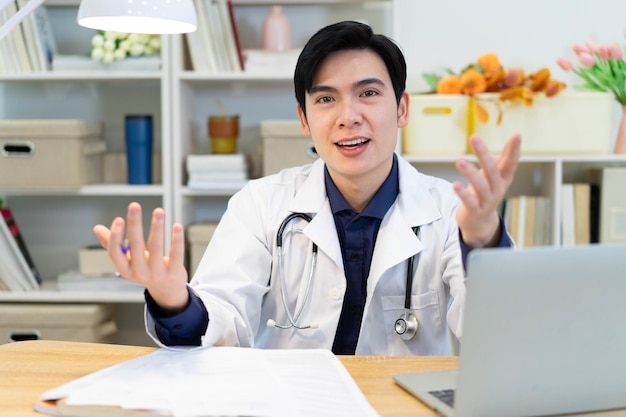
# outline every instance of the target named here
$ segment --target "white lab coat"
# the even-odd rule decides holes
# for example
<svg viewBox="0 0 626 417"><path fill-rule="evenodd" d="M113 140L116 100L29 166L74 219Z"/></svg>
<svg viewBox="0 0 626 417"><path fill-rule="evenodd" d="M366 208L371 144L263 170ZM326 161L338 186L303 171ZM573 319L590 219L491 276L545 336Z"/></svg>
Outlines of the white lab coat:
<svg viewBox="0 0 626 417"><path fill-rule="evenodd" d="M311 165L289 169L251 182L232 197L190 284L208 309L209 325L202 339L203 345L251 346L265 348L332 348L346 286L341 250L324 183L324 162L319 160ZM356 354L367 355L448 355L453 353L451 335L461 338L462 314L466 289L454 212L459 200L448 182L421 173L399 156L400 191L398 197L382 221L375 246L367 286L367 297ZM284 233L284 275L287 302L292 316L305 303L298 325L318 324L319 328L302 330L266 327L267 319L273 319L279 324L289 324L281 297L276 237L280 223L291 212L306 212L314 218L310 223L299 219L290 222ZM412 311L418 318L419 330L415 338L407 343L394 333L394 324L404 310L407 258L419 253L416 262L411 301ZM317 263L308 298L304 299L312 259L311 242L318 244ZM152 318L146 313L146 328L157 343ZM419 238L412 230L412 226L420 226Z"/></svg>

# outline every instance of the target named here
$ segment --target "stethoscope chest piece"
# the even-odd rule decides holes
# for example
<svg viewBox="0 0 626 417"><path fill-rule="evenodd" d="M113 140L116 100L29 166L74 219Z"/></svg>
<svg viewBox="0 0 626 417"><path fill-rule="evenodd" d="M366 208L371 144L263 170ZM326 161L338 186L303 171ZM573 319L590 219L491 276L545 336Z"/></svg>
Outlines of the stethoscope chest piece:
<svg viewBox="0 0 626 417"><path fill-rule="evenodd" d="M412 340L416 336L419 326L418 321L415 315L405 313L399 318L395 322L394 328L397 335L402 339L406 341Z"/></svg>

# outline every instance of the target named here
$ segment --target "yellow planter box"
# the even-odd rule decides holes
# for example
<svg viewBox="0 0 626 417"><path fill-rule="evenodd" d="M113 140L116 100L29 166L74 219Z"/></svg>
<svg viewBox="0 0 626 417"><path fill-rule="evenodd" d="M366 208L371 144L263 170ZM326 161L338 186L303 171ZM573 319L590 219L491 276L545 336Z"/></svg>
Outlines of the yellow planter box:
<svg viewBox="0 0 626 417"><path fill-rule="evenodd" d="M450 155L458 155L466 153L468 132L468 119L469 97L464 95L411 94L409 98L409 123L402 131L403 153L409 155L423 155L427 156Z"/></svg>
<svg viewBox="0 0 626 417"><path fill-rule="evenodd" d="M492 153L499 153L508 139L514 134L518 133L522 134L522 154L530 155L569 154L605 154L610 153L612 105L613 97L610 93L590 92L564 92L554 98L537 97L529 108L520 102L500 102L497 93L477 94L473 99L487 110L489 118L485 124L477 120L473 111L468 132L478 134L485 142Z"/></svg>

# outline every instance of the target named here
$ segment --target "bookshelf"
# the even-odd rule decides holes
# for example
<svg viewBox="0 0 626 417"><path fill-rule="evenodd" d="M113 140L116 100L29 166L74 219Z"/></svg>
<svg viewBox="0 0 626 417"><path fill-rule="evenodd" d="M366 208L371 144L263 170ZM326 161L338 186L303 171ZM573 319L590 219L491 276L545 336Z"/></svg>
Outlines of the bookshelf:
<svg viewBox="0 0 626 417"><path fill-rule="evenodd" d="M94 224L110 222L115 216L124 215L129 201L140 201L146 214L156 207L164 207L167 214L167 242L172 223L179 222L186 226L199 222L219 220L231 195L237 191L236 187L197 191L187 188L184 163L186 155L208 153L207 117L218 112L217 98L228 111L240 115L239 151L246 154L251 164L251 177L260 176L261 148L260 121L268 119L297 119L291 73L251 74L244 72L198 72L190 67L184 36L163 36L161 49L162 67L156 71L76 71L27 74L0 74L0 118L92 118L104 120L106 145L111 152L123 152L123 120L126 113L148 113L155 117L155 154L160 157L161 181L154 185L136 186L111 183L85 186L73 192L33 192L0 190L0 196L12 210L44 280L42 290L26 293L0 292L0 303L109 303L116 304L121 343L150 344L143 327L143 294L116 292L59 292L54 287L54 280L59 273L78 266L78 247L97 242L91 230ZM313 32L324 25L342 19L367 20L376 31L390 35L398 40L409 57L409 69L416 61L416 52L407 46L412 44L406 10L418 3L413 0L233 0L243 48L258 48L260 28L271 5L280 4L292 25L292 44L300 48ZM562 183L583 180L588 169L609 166L626 167L626 156L601 155L597 156L524 156L509 194L545 195L552 198L552 244L560 245L560 202L557 191ZM47 4L58 38L60 52L77 54L93 33L74 24L78 0L48 0ZM421 171L451 180L460 179L454 168L455 156L437 157L404 156ZM409 79L415 81L420 72L412 71Z"/></svg>

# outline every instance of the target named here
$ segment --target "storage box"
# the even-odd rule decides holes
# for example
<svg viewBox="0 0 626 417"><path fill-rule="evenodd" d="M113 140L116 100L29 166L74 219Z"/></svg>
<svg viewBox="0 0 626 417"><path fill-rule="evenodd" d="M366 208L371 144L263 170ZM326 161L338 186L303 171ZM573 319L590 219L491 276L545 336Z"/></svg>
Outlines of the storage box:
<svg viewBox="0 0 626 417"><path fill-rule="evenodd" d="M39 339L110 343L114 342L117 329L114 319L114 310L112 305L106 304L0 304L0 344L22 340Z"/></svg>
<svg viewBox="0 0 626 417"><path fill-rule="evenodd" d="M100 246L86 246L79 249L78 260L80 274L86 276L92 276L113 275L116 271L115 267L109 256L108 251Z"/></svg>
<svg viewBox="0 0 626 417"><path fill-rule="evenodd" d="M458 155L466 153L468 133L468 109L469 97L465 95L410 94L409 99L409 123L402 131L403 147L403 153L409 155L437 156L442 155Z"/></svg>
<svg viewBox="0 0 626 417"><path fill-rule="evenodd" d="M606 154L610 152L613 96L609 93L591 92L564 92L555 97L549 98L538 96L529 108L521 102L501 102L497 93L477 94L474 99L488 111L489 117L488 123L482 123L474 118L473 123L473 131L483 139L492 153L499 153L508 139L517 132L522 135L522 154Z"/></svg>
<svg viewBox="0 0 626 417"><path fill-rule="evenodd" d="M285 168L303 165L311 163L318 157L310 137L307 137L302 134L301 124L299 120L265 120L261 122L261 133L263 140L263 175L273 174Z"/></svg>
<svg viewBox="0 0 626 417"><path fill-rule="evenodd" d="M200 261L213 234L217 225L216 223L196 223L188 226L186 235L188 243L188 257L189 263L188 267L189 277L191 278L195 272Z"/></svg>
<svg viewBox="0 0 626 417"><path fill-rule="evenodd" d="M97 121L61 119L15 119L11 120L0 120L0 188L8 190L71 190L79 188L83 185L102 182L102 166L103 156L106 150L106 144L102 139L103 127L101 122Z"/></svg>

